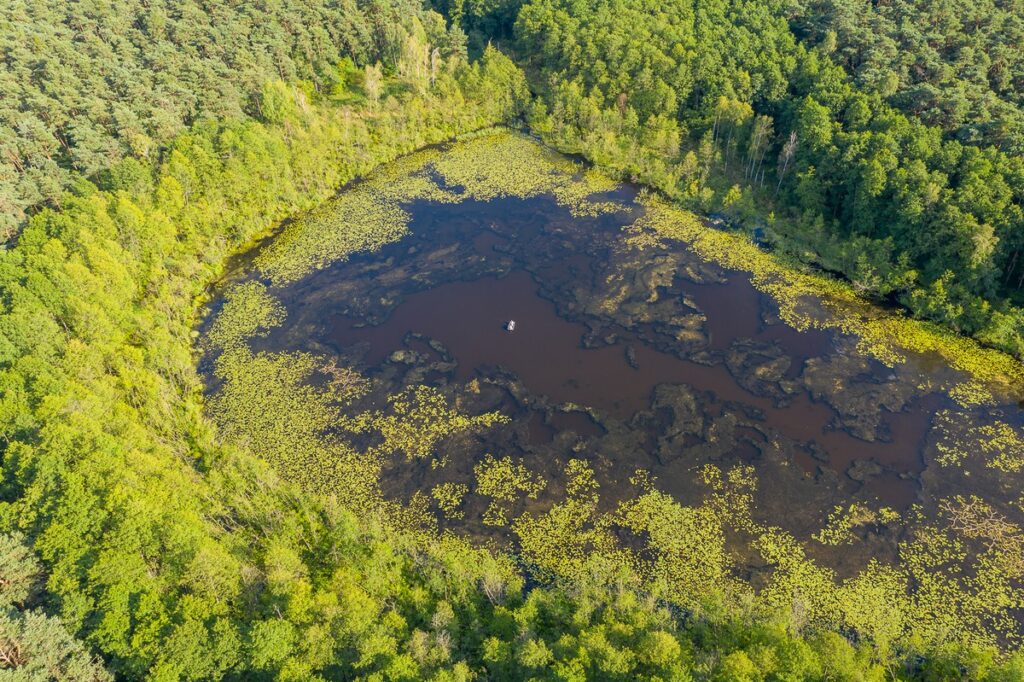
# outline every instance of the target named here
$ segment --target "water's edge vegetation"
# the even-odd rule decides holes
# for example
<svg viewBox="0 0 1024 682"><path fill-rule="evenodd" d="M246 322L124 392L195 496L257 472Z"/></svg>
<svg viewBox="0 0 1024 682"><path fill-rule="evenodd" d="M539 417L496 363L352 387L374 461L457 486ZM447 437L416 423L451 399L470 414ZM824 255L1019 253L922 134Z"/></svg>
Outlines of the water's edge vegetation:
<svg viewBox="0 0 1024 682"><path fill-rule="evenodd" d="M509 527L532 574L550 581L587 582L597 570L635 576L644 592L682 608L693 619L744 612L752 618L813 632L850 630L881 661L905 655L908 645L930 650L954 640L992 646L1005 637L1013 638L1014 581L1019 578L1019 531L1012 530L984 547L956 528L957 519L914 512L916 520L859 505L837 510L821 532L822 542L843 545L857 526L876 524L910 527L896 567L873 563L866 571L842 581L807 557L799 542L781 529L755 522L750 515L758 478L746 467L704 469L708 498L695 506L674 500L638 471L634 496L616 502L613 511L599 511L599 478L585 458L568 461L564 477L565 498L540 515L510 511L550 483L504 455L478 463L473 493L493 499L484 516L484 525ZM454 435L486 428L502 417L495 413L467 418L427 385L392 397L390 410L352 415L347 407L365 392L366 378L323 357L301 353L251 353L247 342L286 322L284 310L263 284L281 287L366 249L376 249L405 235L408 218L399 203L424 199L443 203L551 193L574 212L584 215L617 208L586 198L614 186L605 178L577 166L512 133L494 131L449 147L415 154L370 175L367 181L292 224L252 262L261 277L232 285L205 338L222 384L210 408L226 439L244 443L308 489L335 494L366 514L387 510L391 523L435 537L433 510L458 518L468 486L445 483L404 507L385 500L378 485L386 458L436 458L434 466L445 466L442 441ZM738 235L709 229L692 214L649 195L645 213L629 231L633 248L645 249L665 238L680 239L703 257L752 274L753 284L773 296L784 320L796 328L833 327L860 337L863 350L889 365L901 363L907 354L935 353L958 371L942 389L965 405L1016 396L1021 375L1013 359L936 328L865 304L848 284L797 270ZM755 596L737 575L724 538L739 532L774 572ZM647 538L645 551L636 554L616 540L616 527ZM370 451L352 450L352 434L378 433ZM947 500L951 516L963 515L964 501ZM932 562L935 551L946 555L945 567ZM953 594L961 601L956 609L945 608ZM969 570L971 581L962 581L960 571Z"/></svg>
<svg viewBox="0 0 1024 682"><path fill-rule="evenodd" d="M0 647L15 641L39 674L76 679L421 679L637 679L1020 679L1024 660L999 648L1016 636L1005 615L1020 605L1012 586L1021 568L1003 559L1020 555L1020 529L999 528L1001 545L980 557L980 580L918 581L919 598L892 605L901 577L880 566L850 590L852 603L781 534L764 533L760 548L788 577L758 603L697 540L722 515L742 514L749 484L742 471L705 473L716 508L687 510L652 488L625 513L636 527L665 539L659 570L684 581L643 580L608 540L591 472L573 463L566 505L528 535L535 541L526 572L518 558L424 530L416 514L365 496L351 468L326 473L353 482L350 491L297 485L311 469L280 472L246 450L275 442L227 444L203 410L223 414L224 404L207 406L195 368L195 325L209 285L223 275L226 263L291 216L314 232L305 258L318 265L398 233L319 232L333 224L316 208L352 179L371 177L375 169L419 149L499 124L521 122L530 101L524 75L507 57L489 48L477 62L410 60L424 70L392 79L366 72L377 93L345 103L312 102L304 88L273 80L262 89L262 117L202 121L174 138L158 163L144 164L130 156L109 168L102 189L82 178L60 195L60 209L43 209L29 218L14 247L0 253L0 434L4 440L0 493ZM965 404L1017 389L1021 376L1015 361L931 326L867 308L840 282L792 269L736 235L708 231L692 215L651 197L651 225L636 238L680 237L707 257L753 273L754 281L785 303L800 326L800 295L824 293L864 313L848 322L877 358L894 363L902 350L933 351L972 378L949 388ZM209 338L238 354L234 367L272 378L289 390L268 397L307 414L301 425L249 402L236 407L256 421L254 433L280 436L289 454L320 449L313 435L330 415L324 397L302 383L317 367L309 357L281 364L247 357L241 339L279 321L281 315L257 288L239 294L235 322ZM419 427L475 428L426 394L395 405L400 416L385 425L409 452L442 435ZM495 500L528 493L535 484L509 461L494 460L482 475ZM922 576L967 545L931 527L913 561ZM393 184L408 170L401 161L376 186L379 191L436 193L436 188ZM607 184L595 175L586 193L563 185L560 199L584 211L588 193ZM304 265L271 255L262 266L285 281ZM479 196L507 190L486 186L489 175L470 169L461 181ZM438 507L456 509L460 490L433 491ZM532 184L529 162L500 182ZM378 224L395 227L385 209ZM1018 453L1020 442L1000 443Z"/></svg>

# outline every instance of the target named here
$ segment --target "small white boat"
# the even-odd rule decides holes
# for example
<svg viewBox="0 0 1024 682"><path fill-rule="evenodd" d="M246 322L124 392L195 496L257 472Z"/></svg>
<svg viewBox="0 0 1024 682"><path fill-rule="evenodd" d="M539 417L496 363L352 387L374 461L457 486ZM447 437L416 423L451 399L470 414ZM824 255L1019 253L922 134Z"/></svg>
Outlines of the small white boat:
<svg viewBox="0 0 1024 682"><path fill-rule="evenodd" d="M515 320L510 320L506 323L505 327L508 332L512 332L516 329L516 324Z"/></svg>

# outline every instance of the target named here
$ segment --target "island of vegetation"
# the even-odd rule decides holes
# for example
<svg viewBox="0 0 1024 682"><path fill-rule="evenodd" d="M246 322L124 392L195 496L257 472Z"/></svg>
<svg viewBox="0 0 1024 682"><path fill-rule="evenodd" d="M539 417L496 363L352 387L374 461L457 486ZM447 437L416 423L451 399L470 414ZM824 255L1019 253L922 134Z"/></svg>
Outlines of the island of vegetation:
<svg viewBox="0 0 1024 682"><path fill-rule="evenodd" d="M1016 3L979 3L963 14L947 3L723 1L535 0L322 2L11 2L0 8L0 231L0 676L29 680L391 679L1023 680L1024 427L1016 411L1023 385L1024 194L1021 23ZM445 269L508 276L482 260L446 261L444 248L420 255L419 210L477 210L488 205L547 207L570 251L610 253L591 285L548 293L563 317L624 329L667 328L698 366L722 365L765 411L784 408L801 391L835 410L841 430L867 444L887 440L880 420L922 395L933 396L912 503L893 506L858 494L833 498L801 535L764 504L792 460L780 455L766 469L719 448L685 470L690 499L679 499L651 466L625 471L579 438L545 471L512 451L460 456L498 432L517 438L528 428L488 398L498 389L536 407L543 400L511 376L451 380L457 358L433 338L411 339L432 352L397 351L374 366L289 337L316 282L340 282L332 292L379 324L401 301L359 299L353 264L394 280L427 282ZM813 357L797 376L771 343L700 354L710 313L665 316L676 277L702 284L738 275L766 302L759 324L832 338L841 351ZM718 441L762 418L726 404L709 423L694 415L705 396L662 383L645 400L680 427L657 454ZM576 415L613 447L625 447L627 420L569 401L545 406L543 429ZM864 559L855 569L832 567L827 557L846 552ZM643 368L645 347L628 345L624 361ZM773 431L764 449L791 453ZM865 458L850 479L874 476ZM594 348L618 343L591 333ZM405 257L431 267L402 270Z"/></svg>

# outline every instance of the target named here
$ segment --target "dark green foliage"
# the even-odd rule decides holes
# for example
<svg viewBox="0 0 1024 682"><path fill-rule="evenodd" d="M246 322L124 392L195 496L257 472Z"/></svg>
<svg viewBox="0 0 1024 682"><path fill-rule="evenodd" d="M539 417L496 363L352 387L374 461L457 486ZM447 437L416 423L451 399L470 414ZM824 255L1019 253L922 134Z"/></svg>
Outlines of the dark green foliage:
<svg viewBox="0 0 1024 682"><path fill-rule="evenodd" d="M950 0L898 0L870 4L859 0L803 0L793 14L792 24L799 36L820 47L854 76L857 87L868 93L880 95L906 113L930 125L936 125L963 142L993 146L1018 155L1024 152L1024 55L1019 48L1024 40L1024 4L1017 0L961 3Z"/></svg>
<svg viewBox="0 0 1024 682"><path fill-rule="evenodd" d="M812 48L790 26L826 23L833 14L863 16L871 6L793 5L779 0L714 0L710 2L615 0L580 3L567 0L535 0L522 7L516 24L517 50L542 97L531 111L531 123L551 140L625 176L640 179L697 208L721 210L738 220L765 227L779 246L849 277L867 295L900 300L915 313L1018 355L1024 353L1024 314L1017 306L1024 284L1024 163L1011 144L982 148L954 122L936 121L927 113L902 104L901 95L917 103L908 83L885 94L850 77L833 59L858 64L855 48L839 52L828 35ZM1011 8L990 13L972 11L970 17L991 17L990 31L977 39L996 51L1003 38L1013 39L1019 22ZM962 24L942 24L956 13L948 3L921 3L920 16L934 17L939 30L951 31L949 48L966 60ZM906 75L920 73L913 57L900 50ZM988 120L988 113L964 113L964 126ZM907 14L901 32L915 15L907 7L877 11ZM862 30L856 39L862 51L875 34ZM1009 140L1015 123L995 124ZM941 32L927 34L929 44L946 40ZM954 90L956 78L935 82ZM1012 73L1018 56L1003 60ZM974 100L989 102L994 96L981 93Z"/></svg>
<svg viewBox="0 0 1024 682"><path fill-rule="evenodd" d="M0 527L25 533L48 573L43 600L68 629L104 658L114 674L127 679L310 679L378 672L415 679L460 664L458 655L417 660L407 646L417 629L427 629L444 599L466 627L485 619L488 599L478 587L485 577L515 593L514 576L483 553L466 556L446 547L423 550L408 538L357 519L331 502L301 495L260 463L216 445L203 410L191 352L193 310L207 283L219 274L227 256L286 217L324 201L338 186L403 153L513 117L522 105L523 77L505 57L490 50L479 63L445 62L420 85L414 67L404 78L382 80L386 95L373 107L352 108L310 103L303 89L273 81L274 124L248 118L204 122L173 138L158 161L123 160L103 174L104 191L79 176L59 200L63 210L44 209L29 220L16 245L0 254ZM52 620L10 619L11 637L48 641ZM2 594L4 601L18 603L32 593L18 569ZM0 565L25 566L12 548Z"/></svg>
<svg viewBox="0 0 1024 682"><path fill-rule="evenodd" d="M286 217L318 204L342 184L403 153L522 114L526 96L523 73L493 48L474 64L462 62L466 36L412 2L14 2L0 6L0 228L10 235L36 207L16 245L0 253L0 529L0 595L0 678L107 680L94 654L122 679L599 679L1020 679L1019 656L998 667L988 651L896 652L891 660L836 633L805 633L738 613L693 619L637 591L630 578L594 569L588 579L527 590L508 558L402 532L300 491L257 460L220 445L205 418L190 343L195 304L231 254ZM963 146L854 87L821 50L809 50L790 32L785 5L771 2L542 2L519 14L519 48L543 95L530 117L544 133L687 200L712 204L717 190L732 215L750 215L779 195L776 236L863 280L868 291L901 294L919 310L1007 347L1020 343L1018 312L983 302L1024 282L1019 209L1024 173L1018 160L996 151ZM516 3L446 2L481 49L489 37L506 37Z"/></svg>
<svg viewBox="0 0 1024 682"><path fill-rule="evenodd" d="M524 4L524 0L432 0L431 5L439 12L443 13L451 22L467 35L470 50L473 56L481 54L484 48L491 42L503 43L512 38L512 29L520 7Z"/></svg>
<svg viewBox="0 0 1024 682"><path fill-rule="evenodd" d="M42 573L42 567L25 544L23 537L17 534L0 534L0 609L23 606L35 597L39 587L39 579Z"/></svg>
<svg viewBox="0 0 1024 682"><path fill-rule="evenodd" d="M25 544L21 534L1 534L0 539L0 679L14 679L36 682L52 680L65 680L71 682L102 682L113 678L90 655L81 642L74 639L58 619L49 617L35 606L36 598L41 593L42 567Z"/></svg>
<svg viewBox="0 0 1024 682"><path fill-rule="evenodd" d="M22 222L24 211L42 203L59 206L61 194L79 173L92 177L127 155L152 160L158 158L161 146L193 122L255 114L269 120L279 116L269 81L305 82L312 96L333 91L342 75L336 66L346 57L357 66L381 62L386 70L395 71L407 37L420 29L444 57L464 50L460 37L448 34L439 16L425 11L416 0L376 0L372 2L297 0L228 3L169 0L142 3L132 0L92 3L13 0L0 4L0 209L0 242L12 236Z"/></svg>
<svg viewBox="0 0 1024 682"><path fill-rule="evenodd" d="M44 682L60 680L66 682L105 682L114 679L89 653L81 643L70 635L59 620L37 611L23 611L9 610L0 614L0 679L15 679L27 682Z"/></svg>

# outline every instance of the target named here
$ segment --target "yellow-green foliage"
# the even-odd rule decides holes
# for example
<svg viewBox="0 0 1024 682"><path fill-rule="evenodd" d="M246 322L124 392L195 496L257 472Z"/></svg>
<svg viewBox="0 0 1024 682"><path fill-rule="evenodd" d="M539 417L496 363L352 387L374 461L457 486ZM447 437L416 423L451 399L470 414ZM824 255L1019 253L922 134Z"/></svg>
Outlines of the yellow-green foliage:
<svg viewBox="0 0 1024 682"><path fill-rule="evenodd" d="M196 314L207 286L221 276L226 258L290 216L321 203L342 184L399 155L513 115L500 75L515 68L495 54L481 66L459 66L471 86L466 91L447 70L440 77L445 86L420 97L389 98L371 112L312 103L298 87L267 90L294 98L281 124L265 125L250 118L204 122L168 141L160 153L111 170L119 189L104 192L80 176L57 210L44 208L30 218L16 245L0 251L0 430L3 454L2 526L26 534L45 569L47 607L122 679L317 679L325 674L429 678L436 670L419 667L404 648L412 624L428 620L434 603L449 598L468 629L475 628L483 578L517 588L509 563L465 546L448 552L444 541L413 547L408 535L373 528L373 514L352 515L330 495L343 486L372 490L378 475L364 476L365 452L349 458L339 435L335 451L320 449L344 383L313 389L306 383L311 374L321 383L318 359L307 356L255 356L236 340L277 319L276 313L222 324L218 338L229 345L216 370L229 380L210 406L225 431L219 434L205 415L191 344ZM285 474L227 442L225 436L263 450ZM328 495L312 495L283 478L297 479Z"/></svg>
<svg viewBox="0 0 1024 682"><path fill-rule="evenodd" d="M474 417L467 416L451 408L443 395L432 387L419 385L389 397L390 410L365 413L353 419L352 428L360 431L375 430L383 436L384 442L378 450L386 454L402 452L408 459L438 456L437 445L440 441L459 433L484 429L496 424L508 422L508 417L496 412L487 413Z"/></svg>
<svg viewBox="0 0 1024 682"><path fill-rule="evenodd" d="M652 243L649 237L639 236L645 231L658 236L681 240L697 254L726 268L748 272L754 286L772 297L779 307L782 319L797 329L833 329L858 336L860 349L890 366L904 362L910 354L938 354L950 366L964 373L966 377L947 386L950 395L965 405L993 401L994 394L1005 397L1024 386L1024 367L1007 354L984 348L971 340L951 333L937 326L872 306L859 297L850 286L821 274L805 272L764 251L740 235L707 228L697 216L653 196L641 198L647 212L632 228L633 243L641 247ZM825 312L820 313L816 304L823 305Z"/></svg>
<svg viewBox="0 0 1024 682"><path fill-rule="evenodd" d="M278 326L284 321L285 311L280 302L269 293L264 285L256 281L247 281L229 288L224 297L224 303L204 338L204 342L210 347L222 350L227 350L245 343L246 339L266 334L270 328Z"/></svg>
<svg viewBox="0 0 1024 682"><path fill-rule="evenodd" d="M431 492L432 497L434 498L439 508L448 519L463 519L466 513L461 509L465 495L469 493L469 486L463 483L445 482L434 487Z"/></svg>
<svg viewBox="0 0 1024 682"><path fill-rule="evenodd" d="M509 505L522 496L534 498L545 488L545 482L541 476L531 474L521 462L514 462L510 457L496 458L489 454L485 458L474 466L477 494L492 498L483 518L483 524L500 526L507 524L507 512Z"/></svg>
<svg viewBox="0 0 1024 682"><path fill-rule="evenodd" d="M511 527L520 544L522 556L542 574L550 577L581 578L586 575L593 562L597 561L635 568L632 554L619 546L612 532L612 516L598 512L598 484L593 470L584 460L574 459L567 464L565 474L566 482L566 497L542 514L526 512L512 522Z"/></svg>
<svg viewBox="0 0 1024 682"><path fill-rule="evenodd" d="M640 537L646 537L648 548L643 554L654 557L642 567L643 573L649 580L662 584L671 600L685 608L696 611L730 592L740 592L742 588L732 580L729 574L733 561L726 551L724 530L720 519L711 505L683 506L669 495L658 491L651 491L633 500L624 501L618 509L617 522Z"/></svg>
<svg viewBox="0 0 1024 682"><path fill-rule="evenodd" d="M437 390L422 385L389 398L390 410L355 413L345 408L368 389L365 380L354 373L306 353L251 353L244 347L227 351L216 361L216 374L224 381L221 390L211 398L209 410L226 440L256 454L272 464L287 478L312 491L333 494L353 509L368 510L380 508L379 477L384 457L400 452L409 458L434 456L439 440L464 432L485 428L508 419L494 412L471 418L454 410ZM354 450L344 439L345 434L373 433L381 437L382 445L362 451ZM453 510L459 506L450 490L439 500ZM316 375L328 376L328 381L314 381Z"/></svg>
<svg viewBox="0 0 1024 682"><path fill-rule="evenodd" d="M758 595L761 608L784 613L799 627L815 621L833 622L842 609L835 588L836 577L833 571L819 566L807 558L804 548L792 535L778 528L769 527L762 531L753 543L764 561L773 568L769 582Z"/></svg>
<svg viewBox="0 0 1024 682"><path fill-rule="evenodd" d="M909 594L906 576L897 568L884 565L872 559L867 568L854 577L842 583L837 592L837 602L842 605L842 624L869 638L876 649L883 653L888 653L891 646L903 636L910 626L914 611L914 605Z"/></svg>
<svg viewBox="0 0 1024 682"><path fill-rule="evenodd" d="M441 203L454 203L460 201L461 197L453 191L440 187L433 179L430 174L433 163L443 155L437 147L417 152L380 167L370 174L360 187L371 191L381 202L400 203L423 200Z"/></svg>
<svg viewBox="0 0 1024 682"><path fill-rule="evenodd" d="M551 192L554 185L564 182L577 171L577 167L565 157L542 145L526 142L523 137L510 131L500 131L493 135L479 136L453 147L433 163L434 168L448 186L457 186L466 194L483 201L504 197L529 197Z"/></svg>
<svg viewBox="0 0 1024 682"><path fill-rule="evenodd" d="M476 466L473 493L489 500L483 524L509 526L523 559L546 578L585 579L597 566L614 567L642 580L647 588L689 609L742 607L774 619L781 612L791 624L853 628L882 651L910 638L932 646L953 638L989 644L1014 633L1009 613L1021 602L1014 585L1021 578L1018 535L1006 532L995 541L985 540L973 526L931 525L859 504L837 507L816 539L830 546L857 542L853 529L863 523L905 521L908 531L893 567L874 563L845 582L809 557L802 543L783 529L753 520L757 479L752 467L705 467L699 472L708 494L685 505L659 490L649 476L634 476L639 493L600 507L598 477L586 460L570 460L564 473L565 493L559 499L557 481L547 482L508 457L489 456ZM269 293L257 285L234 292L210 330L215 344L227 349L216 365L225 387L211 401L211 411L231 441L246 446L310 489L331 493L346 504L370 511L387 510L390 524L420 525L430 498L418 494L404 511L388 505L380 495L379 476L385 457L432 458L431 466L444 467L443 441L506 421L502 414L462 415L435 389L418 385L388 399L387 409L352 414L350 403L367 390L367 381L356 373L306 354L253 355L239 342L281 321ZM415 199L445 202L550 193L578 214L615 208L587 200L595 192L612 188L607 180L558 157L523 136L505 131L490 131L454 144L448 151L427 150L376 172L369 180L292 225L256 262L275 283L290 281L352 254L402 237L409 221L401 203ZM727 268L748 271L755 286L777 300L783 319L798 329L833 329L858 335L862 350L886 362L897 363L916 353L937 352L968 378L946 387L961 400L981 400L1017 384L1021 372L1006 359L904 317L877 311L838 281L793 269L738 236L706 228L695 216L649 197L643 201L647 214L626 232L625 240L635 248L652 248L665 238L681 239L699 255ZM758 592L735 576L740 568L725 539L747 543L765 569ZM438 509L450 519L462 518L467 484L448 481L429 491ZM998 424L982 434L992 446L991 465L1014 471L1017 442ZM345 439L354 434L379 436L381 444L357 453ZM425 634L415 639L416 655L435 656L434 640ZM518 501L539 497L542 489L557 499L544 499L512 519ZM544 650L535 648L521 655L548 661ZM965 543L983 543L972 556ZM638 539L635 545L621 542L624 534Z"/></svg>
<svg viewBox="0 0 1024 682"><path fill-rule="evenodd" d="M366 180L291 223L256 259L256 267L277 285L292 282L315 270L345 259L357 251L373 250L401 238L406 232L410 217L401 205L417 200L454 204L467 199L485 200L512 196L522 198L551 194L576 215L591 215L623 209L621 205L611 202L594 202L587 200L592 194L613 190L616 183L594 171L585 171L579 165L521 134L505 129L494 129L482 134L471 135L442 152L436 149L421 151L374 171ZM441 187L433 180L432 173L437 173L448 187Z"/></svg>
<svg viewBox="0 0 1024 682"><path fill-rule="evenodd" d="M449 203L458 201L461 197L438 186L428 174L428 165L439 157L439 151L432 149L418 152L376 169L367 179L292 223L256 259L256 267L278 284L291 282L310 272L346 258L354 252L377 249L402 237L406 232L410 215L400 207L402 203L419 200Z"/></svg>
<svg viewBox="0 0 1024 682"><path fill-rule="evenodd" d="M433 167L448 186L460 186L468 197L483 201L504 197L525 198L553 193L559 203L569 207L575 215L595 215L599 213L618 210L623 207L611 202L590 202L588 196L615 188L615 183L599 173L592 171L584 172L582 167L550 149L514 132L503 130L487 136L481 136L457 145L434 161Z"/></svg>
<svg viewBox="0 0 1024 682"><path fill-rule="evenodd" d="M1021 639L1013 618L1008 609L1019 608L1023 601L1014 586L1021 576L1018 557L1015 562L1006 562L1005 547L992 546L988 549L970 549L965 541L969 535L952 527L921 523L915 526L912 538L900 545L900 570L914 581L907 618L913 618L913 633L924 641L935 642L954 636L961 640L981 644L995 644L997 632L1017 643Z"/></svg>
<svg viewBox="0 0 1024 682"><path fill-rule="evenodd" d="M1007 473L1019 473L1024 467L1024 437L1018 428L999 420L987 424L966 426L968 422L965 416L950 410L941 410L935 417L933 428L940 435L935 447L939 453L937 461L946 466L961 464L972 457L982 457L986 466Z"/></svg>
<svg viewBox="0 0 1024 682"><path fill-rule="evenodd" d="M243 347L225 352L217 361L216 373L224 382L221 390L210 399L209 411L226 441L247 449L272 464L286 479L299 483L308 490L336 494L354 509L367 509L379 502L378 481L381 462L374 452L357 452L346 445L332 428L344 422L339 406L358 395L348 391L339 395L330 388L313 385L311 379L314 373L324 371L322 362L310 354L302 353L253 354Z"/></svg>
<svg viewBox="0 0 1024 682"><path fill-rule="evenodd" d="M723 521L735 528L751 532L756 532L756 526L751 515L754 503L753 495L757 487L757 477L752 466L736 466L729 469L723 477L721 469L708 463L701 470L702 480L712 493L706 503L712 506Z"/></svg>
<svg viewBox="0 0 1024 682"><path fill-rule="evenodd" d="M855 502L846 507L836 506L830 514L826 526L818 533L812 537L823 544L835 546L852 543L856 539L852 532L854 528L875 522L877 518L875 513L867 506L859 502Z"/></svg>

